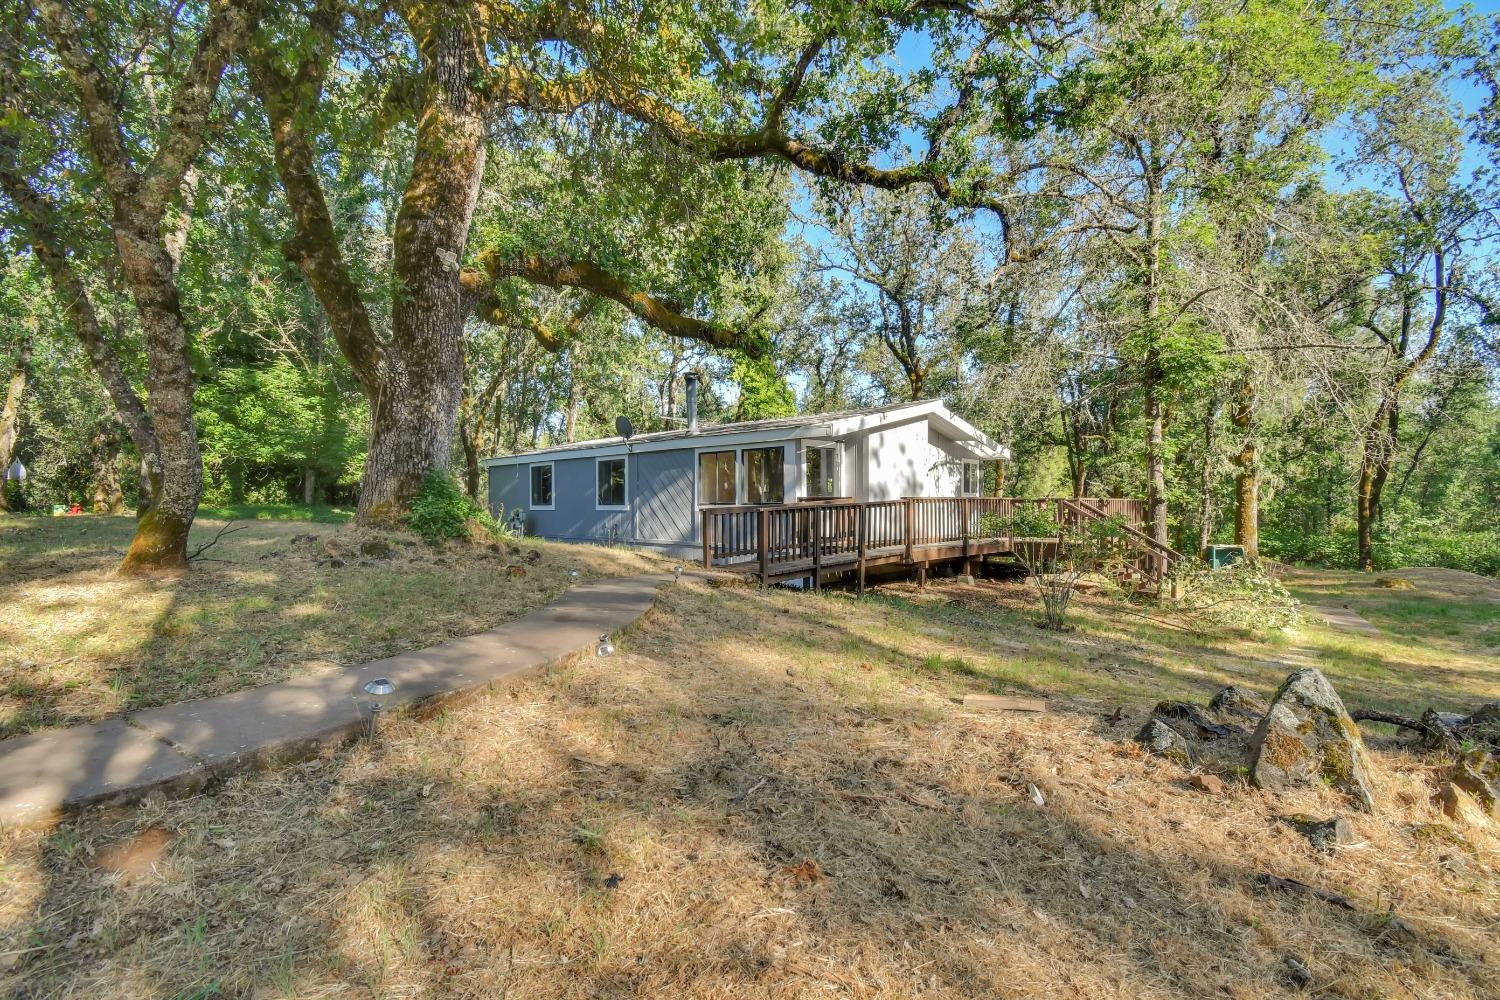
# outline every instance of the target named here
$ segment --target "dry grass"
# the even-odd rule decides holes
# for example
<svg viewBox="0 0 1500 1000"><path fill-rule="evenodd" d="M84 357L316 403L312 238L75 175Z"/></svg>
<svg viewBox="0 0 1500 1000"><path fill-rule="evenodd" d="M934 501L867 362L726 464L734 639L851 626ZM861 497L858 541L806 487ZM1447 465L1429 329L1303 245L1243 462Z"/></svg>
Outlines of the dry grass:
<svg viewBox="0 0 1500 1000"><path fill-rule="evenodd" d="M525 542L520 556L457 545L440 552L407 538L390 559L360 558L354 528L308 523L253 521L204 554L227 562L201 562L188 574L169 580L125 580L113 573L135 526L132 518L0 518L0 647L0 736L100 718L133 709L205 696L380 657L491 628L556 598L570 582L565 571L575 566L588 576L640 572L661 562L631 551ZM350 551L344 567L333 568L321 542L332 537ZM534 548L542 557L519 578L505 571ZM195 526L191 548L210 538L223 522L205 521ZM317 535L318 542L292 542L298 536Z"/></svg>
<svg viewBox="0 0 1500 1000"><path fill-rule="evenodd" d="M1023 592L1010 585L939 586L869 600L680 584L610 660L590 659L427 721L398 720L385 739L279 772L239 778L211 794L80 819L50 833L14 833L4 845L0 948L11 989L31 996L456 997L1260 997L1288 995L1283 959L1294 954L1311 969L1321 997L1495 997L1500 936L1500 840L1492 829L1453 828L1429 803L1435 762L1394 749L1375 750L1379 813L1350 816L1363 846L1321 857L1278 816L1349 811L1326 789L1277 802L1233 779L1218 797L1192 790L1177 767L1140 755L1128 739L1155 698L1179 692L1206 698L1222 668L1160 654L1154 637L1114 638L1089 631L1104 611L1086 606L1088 626L1067 637L1042 636L1021 623ZM1044 716L965 714L951 699L967 691L1049 687L1074 690ZM1357 912L1254 888L1263 870L1355 896ZM1104 720L1117 695L1129 714L1117 724Z"/></svg>

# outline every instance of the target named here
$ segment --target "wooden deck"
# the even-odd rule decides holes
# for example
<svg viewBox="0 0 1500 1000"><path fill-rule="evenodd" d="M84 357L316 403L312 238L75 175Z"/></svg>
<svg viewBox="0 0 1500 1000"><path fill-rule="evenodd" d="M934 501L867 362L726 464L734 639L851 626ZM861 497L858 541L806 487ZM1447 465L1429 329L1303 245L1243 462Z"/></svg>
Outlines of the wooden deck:
<svg viewBox="0 0 1500 1000"><path fill-rule="evenodd" d="M991 555L1013 555L1018 543L1061 545L1061 538L1023 539L993 531L1008 524L1021 506L1045 506L1064 530L1107 517L1121 514L1142 551L1138 567L1143 579L1159 584L1178 553L1160 546L1140 531L1145 509L1142 500L1114 498L1039 498L952 497L863 502L839 499L772 506L748 505L713 507L702 509L703 566L757 576L762 584L802 578L816 588L831 574L855 573L859 591L863 593L867 569L892 565L912 566L923 579L930 563L960 560L971 573L975 561Z"/></svg>

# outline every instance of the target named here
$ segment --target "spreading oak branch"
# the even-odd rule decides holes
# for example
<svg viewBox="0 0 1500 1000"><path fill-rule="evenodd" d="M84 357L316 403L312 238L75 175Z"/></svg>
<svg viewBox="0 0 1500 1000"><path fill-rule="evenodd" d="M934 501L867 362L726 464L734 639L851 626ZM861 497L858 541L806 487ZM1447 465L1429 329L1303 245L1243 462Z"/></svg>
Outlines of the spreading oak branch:
<svg viewBox="0 0 1500 1000"><path fill-rule="evenodd" d="M755 356L762 349L754 337L743 331L686 315L681 308L634 287L619 277L589 260L550 258L533 255L513 257L491 251L480 255L480 264L490 281L519 278L532 284L557 289L574 288L620 303L641 319L671 336L698 341L722 348L735 348ZM469 282L482 281L477 273L469 271Z"/></svg>

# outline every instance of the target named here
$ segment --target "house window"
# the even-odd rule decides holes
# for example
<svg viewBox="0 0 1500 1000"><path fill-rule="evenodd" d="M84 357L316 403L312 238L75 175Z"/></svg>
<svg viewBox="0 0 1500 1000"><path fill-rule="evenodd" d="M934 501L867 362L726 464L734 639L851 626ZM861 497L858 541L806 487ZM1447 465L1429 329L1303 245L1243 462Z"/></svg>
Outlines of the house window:
<svg viewBox="0 0 1500 1000"><path fill-rule="evenodd" d="M979 461L965 460L962 464L962 494L966 496L978 496L982 490L982 475Z"/></svg>
<svg viewBox="0 0 1500 1000"><path fill-rule="evenodd" d="M534 509L552 509L554 502L553 467L551 463L530 466L530 506Z"/></svg>
<svg viewBox="0 0 1500 1000"><path fill-rule="evenodd" d="M807 446L804 450L806 493L807 497L832 497L838 494L837 451L836 446Z"/></svg>
<svg viewBox="0 0 1500 1000"><path fill-rule="evenodd" d="M721 504L735 504L737 496L736 455L734 451L704 452L699 454L699 502L704 505Z"/></svg>
<svg viewBox="0 0 1500 1000"><path fill-rule="evenodd" d="M783 466L784 450L781 446L745 450L747 504L778 504L784 502L784 470Z"/></svg>
<svg viewBox="0 0 1500 1000"><path fill-rule="evenodd" d="M614 508L623 510L627 505L627 466L625 457L602 458L596 461L596 480L597 484L596 505L598 509Z"/></svg>

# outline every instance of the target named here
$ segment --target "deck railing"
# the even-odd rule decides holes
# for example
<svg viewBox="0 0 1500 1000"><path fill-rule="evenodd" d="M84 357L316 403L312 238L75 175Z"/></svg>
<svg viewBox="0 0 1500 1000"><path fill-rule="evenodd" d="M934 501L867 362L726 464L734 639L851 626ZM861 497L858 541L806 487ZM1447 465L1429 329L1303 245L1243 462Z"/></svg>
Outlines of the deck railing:
<svg viewBox="0 0 1500 1000"><path fill-rule="evenodd" d="M898 554L906 563L923 564L936 552L939 558L968 558L1011 548L1016 540L1008 535L1015 512L1026 507L1047 508L1061 528L1069 531L1105 517L1122 515L1129 536L1145 550L1140 567L1144 576L1159 583L1178 554L1141 532L1145 504L1131 498L1068 498L927 497L868 502L833 499L772 506L742 505L711 507L702 509L703 565L757 573L763 580L806 573L816 579L824 569L862 567L871 559L889 561Z"/></svg>

